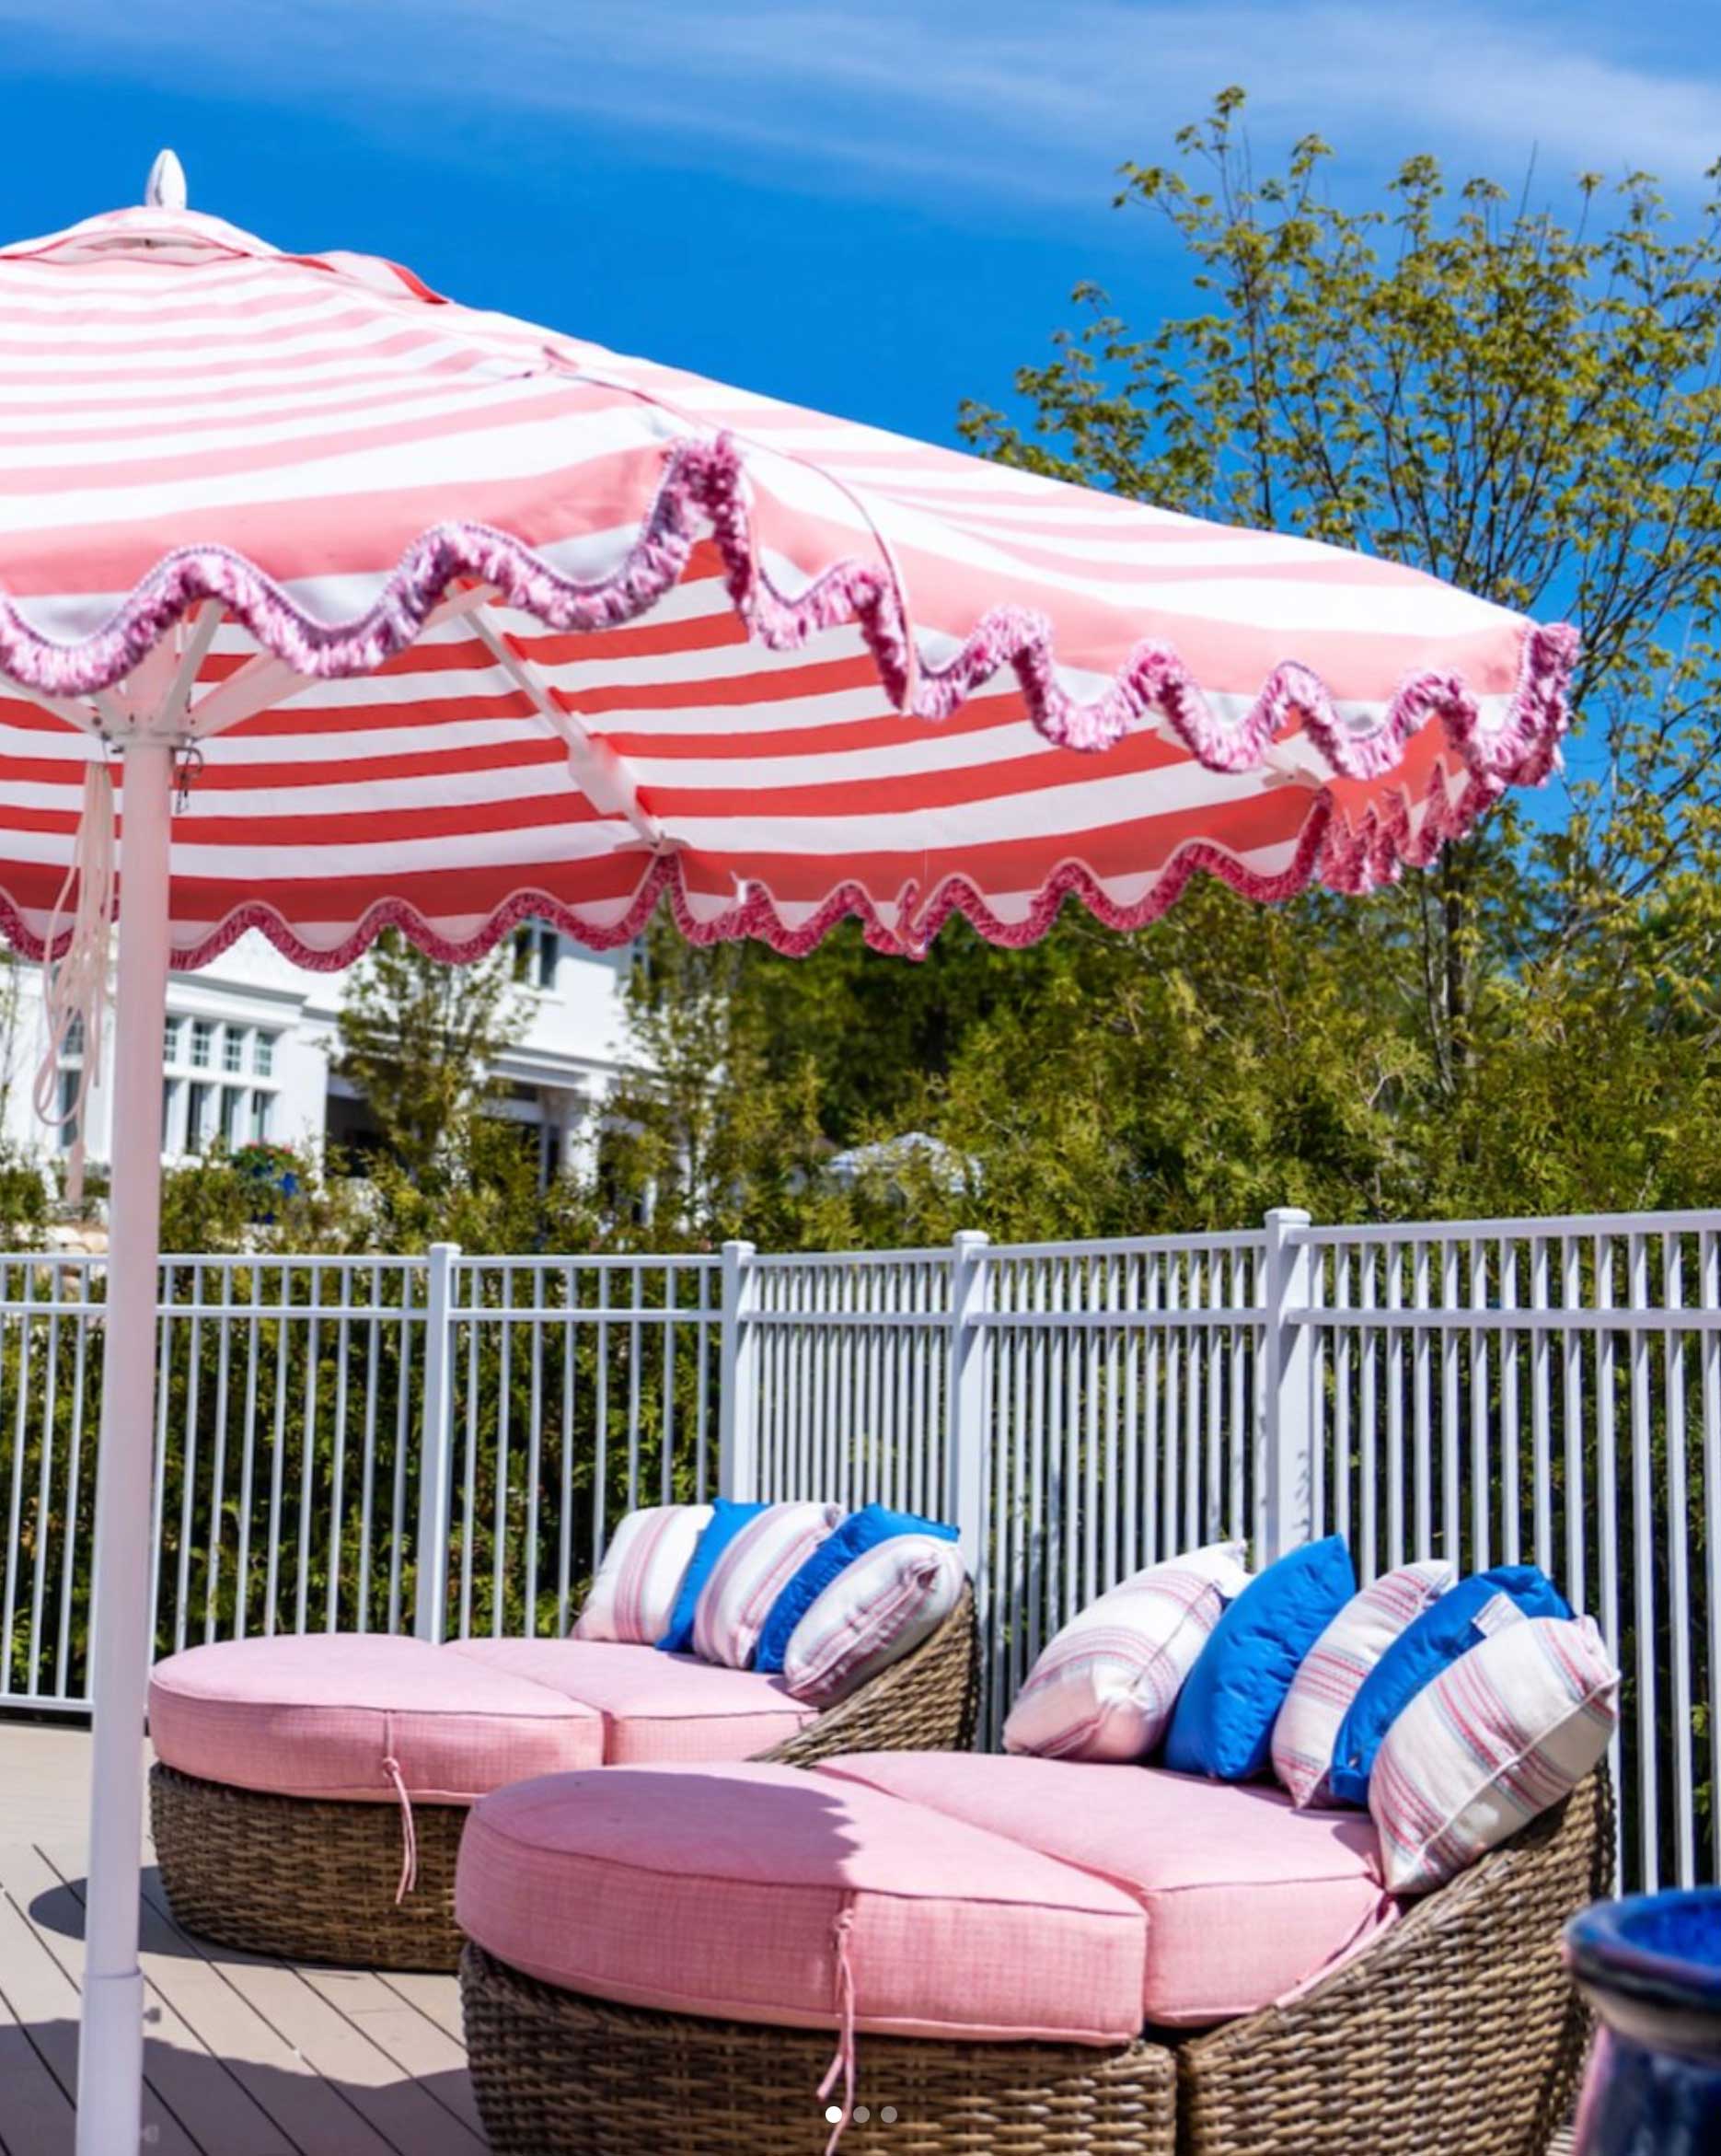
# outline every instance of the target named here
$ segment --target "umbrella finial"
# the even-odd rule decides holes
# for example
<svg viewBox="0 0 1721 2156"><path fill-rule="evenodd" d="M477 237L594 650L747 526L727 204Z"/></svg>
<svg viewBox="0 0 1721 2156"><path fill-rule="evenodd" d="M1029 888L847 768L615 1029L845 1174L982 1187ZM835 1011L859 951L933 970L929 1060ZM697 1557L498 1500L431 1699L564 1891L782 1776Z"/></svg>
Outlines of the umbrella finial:
<svg viewBox="0 0 1721 2156"><path fill-rule="evenodd" d="M163 148L155 160L147 180L144 198L145 205L175 211L185 210L188 203L187 180L180 160L171 148Z"/></svg>

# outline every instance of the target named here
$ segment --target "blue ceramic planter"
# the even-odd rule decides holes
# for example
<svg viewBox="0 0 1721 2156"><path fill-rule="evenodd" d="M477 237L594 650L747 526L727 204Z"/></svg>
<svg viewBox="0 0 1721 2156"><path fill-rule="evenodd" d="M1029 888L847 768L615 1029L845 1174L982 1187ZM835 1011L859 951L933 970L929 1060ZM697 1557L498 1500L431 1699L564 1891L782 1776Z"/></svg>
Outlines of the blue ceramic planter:
<svg viewBox="0 0 1721 2156"><path fill-rule="evenodd" d="M1721 1888L1639 1896L1599 1905L1573 1921L1565 1936L1567 1965L1601 2020L1578 2116L1576 2156L1715 2156L1721 2149Z"/></svg>

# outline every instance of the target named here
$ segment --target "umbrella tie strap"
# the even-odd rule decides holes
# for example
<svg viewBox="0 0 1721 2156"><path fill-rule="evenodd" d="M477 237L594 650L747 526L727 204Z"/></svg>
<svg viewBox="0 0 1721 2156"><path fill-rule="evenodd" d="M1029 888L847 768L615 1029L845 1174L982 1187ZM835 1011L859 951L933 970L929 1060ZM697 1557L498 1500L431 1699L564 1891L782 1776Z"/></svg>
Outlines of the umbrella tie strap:
<svg viewBox="0 0 1721 2156"><path fill-rule="evenodd" d="M416 1831L411 1801L398 1759L390 1752L382 1762L385 1774L391 1782L400 1808L402 1831L402 1867L395 1901L398 1907L413 1891L417 1881Z"/></svg>
<svg viewBox="0 0 1721 2156"><path fill-rule="evenodd" d="M840 2081L842 2091L841 2107L826 2145L826 2156L833 2156L853 2114L857 2067L855 1982L849 1947L854 1920L853 1900L847 1900L832 1929L839 2033L837 2051L816 2093L824 2104Z"/></svg>
<svg viewBox="0 0 1721 2156"><path fill-rule="evenodd" d="M112 777L105 760L86 765L82 806L71 860L55 900L44 939L41 980L48 1041L34 1081L34 1107L40 1119L71 1135L64 1196L73 1206L82 1203L87 1095L99 1083L110 929L115 885L115 824ZM75 1086L69 1100L62 1099L62 1072L73 1053L80 1057ZM65 947L55 956L74 885L77 888Z"/></svg>
<svg viewBox="0 0 1721 2156"><path fill-rule="evenodd" d="M920 680L920 661L906 579L898 556L862 494L838 473L793 450L772 449L772 453L782 456L823 478L843 494L864 523L877 549L889 581L898 614L903 676L898 706L906 715L918 715L916 710ZM752 542L755 561L759 562L757 535Z"/></svg>

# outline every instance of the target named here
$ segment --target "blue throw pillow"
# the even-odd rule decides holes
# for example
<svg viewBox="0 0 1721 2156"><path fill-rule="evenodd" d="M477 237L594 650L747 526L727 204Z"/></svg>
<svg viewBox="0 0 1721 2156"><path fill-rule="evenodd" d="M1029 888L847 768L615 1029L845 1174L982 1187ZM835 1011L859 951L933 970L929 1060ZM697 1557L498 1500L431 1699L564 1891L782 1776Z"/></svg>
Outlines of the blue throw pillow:
<svg viewBox="0 0 1721 2156"><path fill-rule="evenodd" d="M1336 1535L1289 1552L1248 1583L1224 1611L1183 1687L1166 1736L1162 1764L1174 1771L1230 1781L1251 1780L1267 1767L1273 1726L1299 1664L1335 1615L1357 1591L1354 1570L1346 1542Z"/></svg>
<svg viewBox="0 0 1721 2156"><path fill-rule="evenodd" d="M1477 1617L1499 1595L1516 1604L1524 1616L1571 1618L1570 1607L1542 1572L1532 1565L1505 1566L1462 1580L1436 1601L1389 1646L1353 1699L1339 1730L1327 1779L1328 1795L1336 1802L1366 1808L1374 1758L1390 1727L1415 1697L1485 1635Z"/></svg>
<svg viewBox="0 0 1721 2156"><path fill-rule="evenodd" d="M757 1670L781 1673L787 1647L797 1624L818 1595L851 1562L884 1540L905 1534L922 1534L952 1541L959 1539L954 1526L891 1510L874 1501L850 1516L815 1549L788 1582L770 1608L759 1636L754 1666Z"/></svg>
<svg viewBox="0 0 1721 2156"><path fill-rule="evenodd" d="M720 1499L715 1501L711 1518L701 1534L682 1581L666 1631L655 1645L665 1652L688 1652L692 1650L695 1615L699 1594L727 1546L748 1522L767 1509L763 1502L743 1502Z"/></svg>

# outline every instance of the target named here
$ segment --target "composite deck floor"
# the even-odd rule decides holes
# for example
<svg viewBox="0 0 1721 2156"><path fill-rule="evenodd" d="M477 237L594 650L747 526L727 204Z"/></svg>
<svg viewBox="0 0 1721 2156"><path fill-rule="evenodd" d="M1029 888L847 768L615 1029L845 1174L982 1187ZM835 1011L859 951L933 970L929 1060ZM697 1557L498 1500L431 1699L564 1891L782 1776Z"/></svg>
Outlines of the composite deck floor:
<svg viewBox="0 0 1721 2156"><path fill-rule="evenodd" d="M173 1924L145 1844L142 1963L147 1986L145 2143L161 2156L479 2156L486 2149L466 2071L456 1987L453 1977L316 1969L232 1952L197 1941ZM89 1735L75 1726L0 1720L0 2156L70 2156L82 1957ZM1565 2156L1570 2142L1562 2135L1548 2156Z"/></svg>
<svg viewBox="0 0 1721 2156"><path fill-rule="evenodd" d="M145 2119L147 2146L161 2156L478 2156L485 2148L467 2075L454 1978L313 1969L230 1952L195 1941L173 1924L153 1868L145 1868L142 1962L148 1988ZM88 1733L70 1726L0 1721L0 2150L6 2156L71 2156L78 2003L82 1967Z"/></svg>

